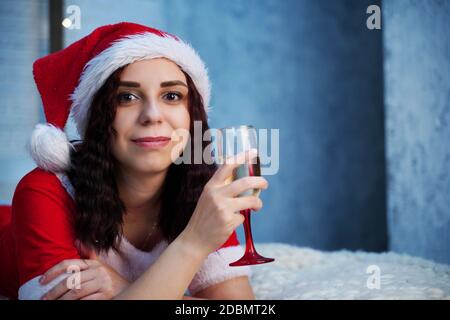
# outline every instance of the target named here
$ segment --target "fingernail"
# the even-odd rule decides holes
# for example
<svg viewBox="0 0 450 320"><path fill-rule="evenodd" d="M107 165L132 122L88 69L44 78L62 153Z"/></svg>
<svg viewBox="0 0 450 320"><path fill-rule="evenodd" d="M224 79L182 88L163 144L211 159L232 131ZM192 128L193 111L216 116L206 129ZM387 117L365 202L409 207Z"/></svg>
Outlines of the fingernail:
<svg viewBox="0 0 450 320"><path fill-rule="evenodd" d="M41 276L39 280L39 283L43 283L45 279L45 276Z"/></svg>

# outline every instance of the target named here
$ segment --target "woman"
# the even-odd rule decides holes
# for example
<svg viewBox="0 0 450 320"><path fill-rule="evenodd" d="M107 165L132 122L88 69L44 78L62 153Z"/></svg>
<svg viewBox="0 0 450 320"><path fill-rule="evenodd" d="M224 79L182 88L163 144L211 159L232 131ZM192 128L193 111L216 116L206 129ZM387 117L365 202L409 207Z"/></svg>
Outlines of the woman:
<svg viewBox="0 0 450 320"><path fill-rule="evenodd" d="M254 188L267 189L267 181L261 177L247 177L227 184L226 180L243 159L254 157L252 153L242 154L218 169L213 165L202 164L174 163L173 151L178 157L194 147L185 140L178 142L176 132L186 130L192 135L194 121L202 121L202 133L208 129L206 112L210 96L210 84L204 64L191 47L173 35L141 25L126 22L101 27L65 49L36 61L33 67L34 77L41 96L48 125L37 125L30 142L31 155L39 166L19 181L13 199L11 223L1 231L0 254L2 273L10 276L0 278L0 289L12 296L17 288L19 299L178 299L191 297L217 299L254 299L249 282L250 267L229 267L228 263L243 255L234 229L243 222L243 217L235 212L247 208L258 210L262 207L261 199L252 196L238 197L243 191ZM82 141L72 146L62 131L71 114Z"/></svg>

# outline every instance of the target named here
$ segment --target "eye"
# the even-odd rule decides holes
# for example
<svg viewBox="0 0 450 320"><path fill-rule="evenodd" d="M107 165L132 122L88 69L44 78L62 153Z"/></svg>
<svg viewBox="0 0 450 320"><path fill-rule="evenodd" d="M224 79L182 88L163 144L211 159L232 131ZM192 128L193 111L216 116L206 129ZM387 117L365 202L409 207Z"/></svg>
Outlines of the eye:
<svg viewBox="0 0 450 320"><path fill-rule="evenodd" d="M138 99L134 94L128 93L122 93L117 96L117 99L120 104L125 104L137 99Z"/></svg>
<svg viewBox="0 0 450 320"><path fill-rule="evenodd" d="M163 98L172 102L175 102L180 100L184 97L183 96L181 93L175 92L169 92L165 94L164 93Z"/></svg>

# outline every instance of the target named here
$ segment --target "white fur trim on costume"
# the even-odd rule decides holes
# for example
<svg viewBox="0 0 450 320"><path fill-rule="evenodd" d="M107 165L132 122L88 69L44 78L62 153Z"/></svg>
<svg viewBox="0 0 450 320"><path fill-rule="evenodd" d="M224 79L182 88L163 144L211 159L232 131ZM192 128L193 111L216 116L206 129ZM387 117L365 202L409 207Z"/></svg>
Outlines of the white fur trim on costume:
<svg viewBox="0 0 450 320"><path fill-rule="evenodd" d="M72 104L70 112L73 119L76 124L79 135L83 139L89 114L89 110L93 97L111 74L116 70L121 67L140 60L164 57L174 62L191 77L196 87L203 99L204 105L207 112L209 104L211 87L207 70L202 60L193 48L187 43L168 35L162 37L150 32L146 32L128 36L118 40L87 63L80 78L80 81L71 96Z"/></svg>
<svg viewBox="0 0 450 320"><path fill-rule="evenodd" d="M252 272L250 266L246 266L232 267L228 264L235 261L243 256L245 250L239 245L220 249L210 254L203 263L200 269L195 275L188 288L190 293L194 295L199 291L204 289L210 286L235 277L244 276L251 276Z"/></svg>
<svg viewBox="0 0 450 320"><path fill-rule="evenodd" d="M43 295L49 291L55 286L60 283L64 279L71 275L67 273L63 273L58 276L47 284L43 285L42 286L39 282L40 275L36 277L23 284L19 289L18 294L18 300L39 300Z"/></svg>
<svg viewBox="0 0 450 320"><path fill-rule="evenodd" d="M51 124L37 124L33 132L28 146L28 150L31 156L38 166L44 170L56 173L57 172L61 172L69 168L70 164L70 148L73 148L72 144L68 141L66 134L62 130Z"/></svg>

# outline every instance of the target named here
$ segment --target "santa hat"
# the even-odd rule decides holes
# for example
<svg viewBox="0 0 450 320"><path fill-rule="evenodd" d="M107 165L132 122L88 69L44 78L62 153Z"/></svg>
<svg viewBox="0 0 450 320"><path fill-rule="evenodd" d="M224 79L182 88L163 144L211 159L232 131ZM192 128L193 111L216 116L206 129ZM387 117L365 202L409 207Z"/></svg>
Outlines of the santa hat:
<svg viewBox="0 0 450 320"><path fill-rule="evenodd" d="M89 109L94 95L114 71L121 67L139 60L164 57L174 62L191 77L202 99L207 112L210 100L210 83L206 67L200 57L190 45L177 37L166 32L134 23L124 22L98 27L93 32L64 49L41 58L33 63L33 73L36 84L42 99L47 124L38 124L32 134L29 145L30 154L38 166L45 170L57 173L67 170L70 165L70 150L72 146L63 130L70 115L74 121L80 138L83 139L89 116Z"/></svg>

